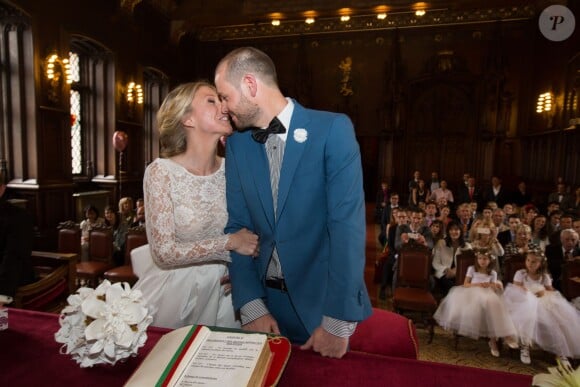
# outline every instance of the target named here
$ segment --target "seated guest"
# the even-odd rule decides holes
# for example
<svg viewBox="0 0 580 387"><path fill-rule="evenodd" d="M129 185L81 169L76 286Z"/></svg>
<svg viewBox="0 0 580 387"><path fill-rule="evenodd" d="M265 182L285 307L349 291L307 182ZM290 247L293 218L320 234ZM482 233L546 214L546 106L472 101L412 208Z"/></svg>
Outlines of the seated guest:
<svg viewBox="0 0 580 387"><path fill-rule="evenodd" d="M469 203L464 203L459 205L456 212L457 218L458 223L462 229L462 236L468 240L468 233L472 225L473 221L471 209Z"/></svg>
<svg viewBox="0 0 580 387"><path fill-rule="evenodd" d="M137 207L136 212L136 214L134 220L131 224L130 226L133 227L144 227L145 225L145 207L143 206L141 207Z"/></svg>
<svg viewBox="0 0 580 387"><path fill-rule="evenodd" d="M437 219L441 221L442 222L444 227L443 228L444 233L449 222L452 220L450 216L451 211L449 206L448 205L444 205L444 206L439 207L439 215Z"/></svg>
<svg viewBox="0 0 580 387"><path fill-rule="evenodd" d="M436 220L437 216L437 207L435 202L431 201L430 201L426 203L425 210L425 217L424 221L425 225L429 226Z"/></svg>
<svg viewBox="0 0 580 387"><path fill-rule="evenodd" d="M492 220L498 231L498 234L504 231L509 230L509 226L506 223L506 218L504 210L501 208L495 208L497 209L493 210L492 216Z"/></svg>
<svg viewBox="0 0 580 387"><path fill-rule="evenodd" d="M546 248L550 243L548 236L547 225L547 219L544 215L540 214L540 215L536 216L532 222L531 228L532 234L532 242L539 246L544 252Z"/></svg>
<svg viewBox="0 0 580 387"><path fill-rule="evenodd" d="M580 259L580 248L578 247L579 235L574 229L563 229L560 235L561 240L559 244L551 244L547 246L545 254L548 261L548 268L553 277L554 287L561 291L560 287L562 270L562 265L567 261Z"/></svg>
<svg viewBox="0 0 580 387"><path fill-rule="evenodd" d="M504 248L504 250L508 243L515 241L517 229L521 222L520 217L516 214L510 214L508 217L508 230L503 231L498 233L498 239Z"/></svg>
<svg viewBox="0 0 580 387"><path fill-rule="evenodd" d="M516 236L514 241L507 244L505 248L505 253L504 260L510 259L512 256L526 254L530 251L538 251L540 250L539 246L532 242L531 237L531 228L527 225L523 224L519 224L516 229Z"/></svg>
<svg viewBox="0 0 580 387"><path fill-rule="evenodd" d="M122 198L121 198L118 205L119 207L119 212L121 216L121 221L125 223L130 224L132 223L135 215L135 213L133 209L133 199L130 197L124 197Z"/></svg>
<svg viewBox="0 0 580 387"><path fill-rule="evenodd" d="M548 235L549 240L549 244L559 245L561 243L560 236L562 230L567 229L571 229L573 225L573 220L574 216L570 213L562 213L558 225L558 230Z"/></svg>
<svg viewBox="0 0 580 387"><path fill-rule="evenodd" d="M116 212L112 206L107 206L104 211L105 221L106 225L112 228L113 232L113 245L114 249L113 256L116 266L120 266L124 264L125 248L126 236L128 228L127 224L121 221L119 214Z"/></svg>
<svg viewBox="0 0 580 387"><path fill-rule="evenodd" d="M431 231L433 240L433 245L435 246L437 242L445 237L445 226L441 220L437 219L435 219L431 224L429 227Z"/></svg>
<svg viewBox="0 0 580 387"><path fill-rule="evenodd" d="M548 225L547 223L548 236L552 244L559 244L559 238L552 236L557 233L562 229L560 225L560 221L563 214L563 212L559 210L555 210L548 213Z"/></svg>
<svg viewBox="0 0 580 387"><path fill-rule="evenodd" d="M471 245L464 240L462 228L460 224L455 221L453 221L448 224L445 238L438 241L433 250L433 257L432 264L434 271L434 275L444 297L450 289L455 285L456 269L457 263L456 258L462 251L471 249Z"/></svg>
<svg viewBox="0 0 580 387"><path fill-rule="evenodd" d="M433 241L430 228L424 225L424 211L419 208L411 208L410 220L409 224L404 224L397 227L395 242L395 248L397 253L399 252L402 246L412 242L417 243L432 249L433 247ZM397 273L398 261L395 261L393 270ZM393 289L396 289L396 276L393 280Z"/></svg>
<svg viewBox="0 0 580 387"><path fill-rule="evenodd" d="M11 302L19 286L34 282L35 278L30 259L33 241L33 220L31 215L23 209L13 205L7 201L5 195L6 187L1 171L0 173L0 307Z"/></svg>
<svg viewBox="0 0 580 387"><path fill-rule="evenodd" d="M99 217L99 211L94 205L90 204L84 208L85 219L80 223L81 235L81 245L82 255L81 260L84 261L88 260L89 244L89 237L90 231L94 228L98 228L103 227L105 223L104 219Z"/></svg>
<svg viewBox="0 0 580 387"><path fill-rule="evenodd" d="M409 243L412 240L429 248L433 248L433 241L430 229L424 225L424 211L417 208L411 209L410 222L409 224L402 225L397 228L395 247L397 251L405 244Z"/></svg>
<svg viewBox="0 0 580 387"><path fill-rule="evenodd" d="M537 208L533 205L529 204L523 208L524 213L523 214L522 223L531 226L532 224L533 219L537 216L539 212Z"/></svg>

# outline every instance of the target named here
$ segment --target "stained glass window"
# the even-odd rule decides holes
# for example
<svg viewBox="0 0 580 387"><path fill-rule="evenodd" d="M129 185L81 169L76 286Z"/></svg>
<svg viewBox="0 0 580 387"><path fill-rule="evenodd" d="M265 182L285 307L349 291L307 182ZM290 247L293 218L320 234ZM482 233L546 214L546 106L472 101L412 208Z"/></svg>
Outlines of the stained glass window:
<svg viewBox="0 0 580 387"><path fill-rule="evenodd" d="M71 144L72 166L72 174L81 174L82 172L83 159L82 144L82 131L81 108L81 95L78 91L71 87L70 104L71 126ZM80 80L80 73L79 58L76 53L70 52L69 55L69 59L71 67L71 76L73 83L78 83Z"/></svg>

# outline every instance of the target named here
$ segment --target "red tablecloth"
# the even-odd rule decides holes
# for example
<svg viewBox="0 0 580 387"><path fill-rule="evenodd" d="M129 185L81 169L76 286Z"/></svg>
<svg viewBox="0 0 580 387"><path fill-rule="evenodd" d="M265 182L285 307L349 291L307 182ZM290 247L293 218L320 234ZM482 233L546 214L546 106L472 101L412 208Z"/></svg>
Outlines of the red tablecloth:
<svg viewBox="0 0 580 387"><path fill-rule="evenodd" d="M9 330L0 332L0 386L86 386L105 387L122 386L159 339L167 330L151 327L148 331L149 339L137 356L114 366L98 366L82 369L69 356L59 354L59 344L54 341L54 334L59 328L57 315L9 309ZM531 386L531 376L529 376L399 358L352 351L341 360L324 358L310 351L302 351L294 345L290 359L280 381L279 386L366 386L468 386L472 387Z"/></svg>

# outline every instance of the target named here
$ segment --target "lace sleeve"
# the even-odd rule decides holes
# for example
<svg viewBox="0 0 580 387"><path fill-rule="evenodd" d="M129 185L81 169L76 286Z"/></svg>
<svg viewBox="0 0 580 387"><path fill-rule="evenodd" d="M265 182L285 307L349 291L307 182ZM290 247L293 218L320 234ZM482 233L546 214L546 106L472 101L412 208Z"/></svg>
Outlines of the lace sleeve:
<svg viewBox="0 0 580 387"><path fill-rule="evenodd" d="M223 233L223 228L212 236L206 235L200 235L198 239L183 241L176 237L176 220L174 216L174 205L172 197L173 182L169 171L160 164L154 162L147 168L144 178L144 190L145 212L148 238L153 254L153 259L160 268L169 269L199 263L213 261L230 261L229 253L226 249L226 244L228 240L228 235ZM186 192L190 202L189 207L197 205L194 192ZM194 223L199 220L192 216L187 222Z"/></svg>

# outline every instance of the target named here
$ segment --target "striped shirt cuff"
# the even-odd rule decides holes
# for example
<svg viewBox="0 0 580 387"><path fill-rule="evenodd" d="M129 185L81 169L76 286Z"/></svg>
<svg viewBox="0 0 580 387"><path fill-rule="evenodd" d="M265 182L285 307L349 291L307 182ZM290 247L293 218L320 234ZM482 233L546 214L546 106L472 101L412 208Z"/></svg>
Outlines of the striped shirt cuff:
<svg viewBox="0 0 580 387"><path fill-rule="evenodd" d="M270 313L266 306L264 302L260 297L247 303L240 308L240 313L242 324L243 326L265 315Z"/></svg>
<svg viewBox="0 0 580 387"><path fill-rule="evenodd" d="M357 322L353 322L340 320L327 316L323 316L322 322L322 326L324 330L336 336L345 338L346 337L350 337L354 332L357 326Z"/></svg>

